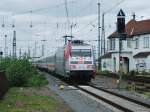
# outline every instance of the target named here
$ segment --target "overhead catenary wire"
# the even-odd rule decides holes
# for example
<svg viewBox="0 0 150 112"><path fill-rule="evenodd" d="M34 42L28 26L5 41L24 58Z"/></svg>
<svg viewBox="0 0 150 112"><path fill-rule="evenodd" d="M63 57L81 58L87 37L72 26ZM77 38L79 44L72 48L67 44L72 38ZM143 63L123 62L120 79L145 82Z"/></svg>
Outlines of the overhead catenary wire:
<svg viewBox="0 0 150 112"><path fill-rule="evenodd" d="M87 10L89 7L90 9L94 2L92 1L94 0L90 0L86 6L81 9L80 9L78 14L80 14L86 11L87 11Z"/></svg>
<svg viewBox="0 0 150 112"><path fill-rule="evenodd" d="M84 26L74 33L78 33L82 31L88 27L89 26L93 24L97 19L97 17ZM105 13L107 13L111 11L115 8L117 7L125 1L126 0L122 0L120 1L116 4L116 5L104 12Z"/></svg>
<svg viewBox="0 0 150 112"><path fill-rule="evenodd" d="M93 24L97 19L98 18L95 18L87 24L85 25L74 33L78 33L82 31L88 27L89 26Z"/></svg>
<svg viewBox="0 0 150 112"><path fill-rule="evenodd" d="M65 1L65 8L67 21L69 26L70 26L69 14L68 9L67 0L63 0Z"/></svg>
<svg viewBox="0 0 150 112"><path fill-rule="evenodd" d="M32 9L25 11L13 13L13 16L26 14L30 14L32 10L33 13L39 12L53 8L57 8L59 6L63 6L64 4L64 2L60 3L55 5L42 8ZM72 2L73 1L68 1L67 4Z"/></svg>
<svg viewBox="0 0 150 112"><path fill-rule="evenodd" d="M106 11L103 12L106 13L107 13L111 11L117 7L125 1L126 0L122 0L120 1L115 5L111 8Z"/></svg>

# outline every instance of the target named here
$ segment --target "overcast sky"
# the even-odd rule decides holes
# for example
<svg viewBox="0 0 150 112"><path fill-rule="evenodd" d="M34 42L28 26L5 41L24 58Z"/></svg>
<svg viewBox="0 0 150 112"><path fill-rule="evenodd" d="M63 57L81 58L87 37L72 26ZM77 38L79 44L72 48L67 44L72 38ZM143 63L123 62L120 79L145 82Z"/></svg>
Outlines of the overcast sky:
<svg viewBox="0 0 150 112"><path fill-rule="evenodd" d="M17 54L20 48L24 53L24 51L29 52L26 50L30 49L32 54L35 47L35 40L36 42L37 51L36 56L41 56L41 47L42 43L41 40L46 39L45 45L45 49L46 55L50 55L54 52L57 47L63 45L63 41L62 36L66 35L70 35L70 26L68 22L67 17L65 5L65 0L1 0L0 5L0 48L4 51L4 35L7 35L7 44L8 50L7 48L8 55L12 49L12 45L13 31L16 30L17 36ZM91 40L97 40L97 5L98 1L101 3L101 14L105 11L105 22L106 36L110 35L115 29L116 17L118 11L122 8L126 15L126 23L132 18L132 13L135 12L136 16L136 20L150 19L150 4L149 0L68 0L67 1L68 17L70 24L74 24L73 25L72 33L76 39ZM96 42L92 41L91 44L97 46ZM15 28L12 28L12 24L15 24ZM1 27L4 22L5 28ZM30 26L32 22L33 27Z"/></svg>

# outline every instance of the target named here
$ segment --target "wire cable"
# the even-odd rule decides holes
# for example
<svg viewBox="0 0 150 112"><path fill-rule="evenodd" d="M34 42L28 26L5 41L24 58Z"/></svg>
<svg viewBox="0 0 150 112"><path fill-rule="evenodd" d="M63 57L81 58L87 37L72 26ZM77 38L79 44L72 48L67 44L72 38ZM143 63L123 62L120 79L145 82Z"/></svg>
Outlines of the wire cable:
<svg viewBox="0 0 150 112"><path fill-rule="evenodd" d="M70 26L69 13L68 11L67 0L65 0L65 7L67 20L69 26Z"/></svg>
<svg viewBox="0 0 150 112"><path fill-rule="evenodd" d="M126 0L122 0L120 1L115 5L111 8L104 12L105 13L107 13L111 11L117 7L125 1Z"/></svg>

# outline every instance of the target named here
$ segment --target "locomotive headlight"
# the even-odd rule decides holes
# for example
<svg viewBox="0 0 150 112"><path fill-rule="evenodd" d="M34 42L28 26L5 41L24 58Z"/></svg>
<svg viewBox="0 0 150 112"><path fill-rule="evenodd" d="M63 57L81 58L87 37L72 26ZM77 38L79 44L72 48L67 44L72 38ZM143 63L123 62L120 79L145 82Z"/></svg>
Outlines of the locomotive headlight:
<svg viewBox="0 0 150 112"><path fill-rule="evenodd" d="M87 65L87 69L93 69L93 65Z"/></svg>
<svg viewBox="0 0 150 112"><path fill-rule="evenodd" d="M70 69L76 69L76 65L70 65Z"/></svg>

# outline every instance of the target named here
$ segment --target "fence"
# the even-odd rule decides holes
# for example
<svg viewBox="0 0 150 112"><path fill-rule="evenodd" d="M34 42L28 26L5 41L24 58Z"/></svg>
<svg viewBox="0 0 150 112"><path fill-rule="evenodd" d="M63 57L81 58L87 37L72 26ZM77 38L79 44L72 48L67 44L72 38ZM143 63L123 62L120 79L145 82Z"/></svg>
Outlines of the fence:
<svg viewBox="0 0 150 112"><path fill-rule="evenodd" d="M7 91L8 89L8 83L7 79L5 75L5 72L4 71L0 71L0 99L2 99L2 98Z"/></svg>

